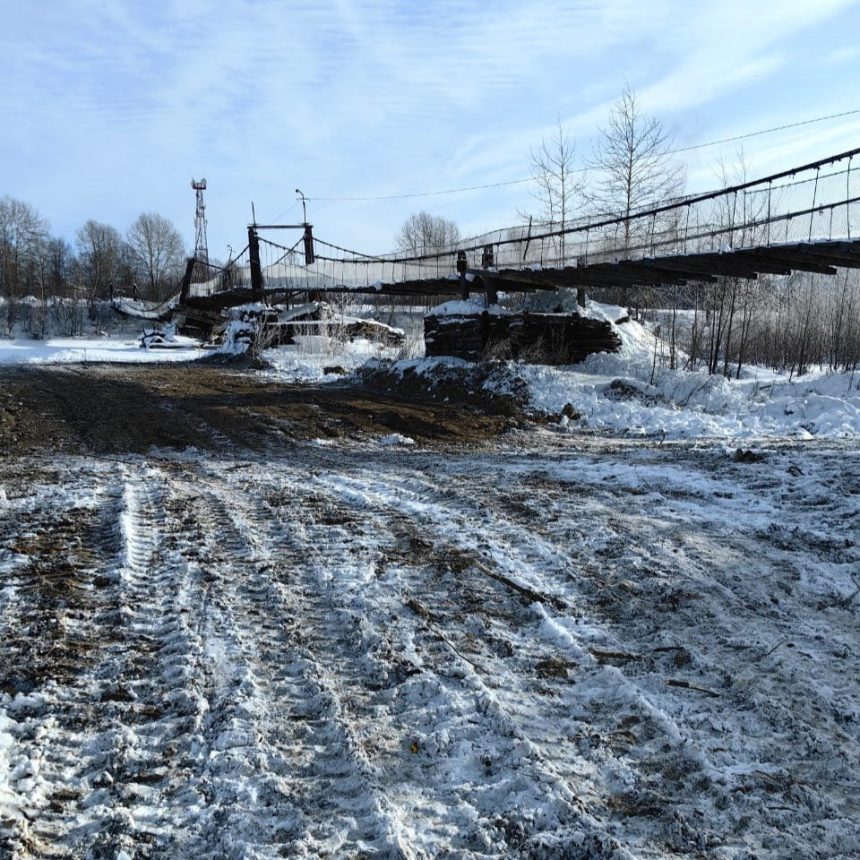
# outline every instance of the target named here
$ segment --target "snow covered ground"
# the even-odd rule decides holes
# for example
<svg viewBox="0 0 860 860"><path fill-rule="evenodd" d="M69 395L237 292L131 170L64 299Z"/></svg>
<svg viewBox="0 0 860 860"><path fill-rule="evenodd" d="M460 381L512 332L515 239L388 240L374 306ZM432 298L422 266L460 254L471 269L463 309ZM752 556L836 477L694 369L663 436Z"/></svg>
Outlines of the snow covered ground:
<svg viewBox="0 0 860 860"><path fill-rule="evenodd" d="M739 379L662 367L667 349L645 328L634 321L614 325L625 314L624 309L588 302L588 315L612 323L623 344L618 354L595 354L580 364L567 367L539 365L511 365L517 376L527 384L533 408L558 415L568 403L579 416L569 425L571 429L586 427L640 436L676 438L707 437L729 439L780 438L788 436L803 438L857 438L860 434L860 372L836 374L814 372L795 379L757 367L748 367Z"/></svg>
<svg viewBox="0 0 860 860"><path fill-rule="evenodd" d="M587 315L611 322L623 342L620 353L593 355L580 364L567 367L510 364L510 372L526 384L532 408L559 416L568 403L575 418L561 418L561 424L571 430L587 428L634 436L669 438L709 438L744 440L763 438L860 438L860 373L828 374L816 371L795 379L760 368L748 367L740 379L727 379L721 375L665 369L654 356L661 346L647 329L633 321L615 325L626 314L622 308L589 302ZM412 343L405 348L386 347L364 339L342 342L327 336L299 336L297 344L263 351L262 357L271 367L261 375L292 383L335 381L373 359L394 360L408 352L422 354L420 345ZM0 363L136 362L187 361L206 355L192 339L176 337L170 348L142 349L133 338L51 338L44 341L0 340ZM402 360L397 367L425 372L441 364L463 363L453 359Z"/></svg>
<svg viewBox="0 0 860 860"><path fill-rule="evenodd" d="M0 854L21 859L39 857L230 858L297 857L844 858L860 856L860 678L860 577L860 457L855 444L810 442L759 448L760 462L739 462L722 446L577 437L537 430L486 450L461 452L366 444L296 445L281 457L190 452L139 457L0 460L0 642Z"/></svg>
<svg viewBox="0 0 860 860"><path fill-rule="evenodd" d="M191 361L211 354L211 350L203 350L197 340L176 335L170 343L148 349L140 347L140 339L126 335L122 337L84 338L79 337L69 338L52 337L44 340L22 339L0 340L0 364L55 364L101 362L134 363ZM263 351L262 358L272 367L262 375L288 382L324 382L338 380L346 372L351 372L372 358L394 358L402 351L360 338L352 342L340 343L330 338L310 335L299 337L297 344Z"/></svg>
<svg viewBox="0 0 860 860"><path fill-rule="evenodd" d="M104 362L125 362L129 363L179 361L186 361L198 358L206 354L200 349L198 341L176 335L173 343L166 347L147 349L141 347L139 338L125 336L120 338L111 337L95 338L71 337L51 337L44 340L22 339L0 340L0 363L19 364L42 364Z"/></svg>
<svg viewBox="0 0 860 860"><path fill-rule="evenodd" d="M328 337L309 335L297 336L297 344L262 351L262 357L272 368L263 374L291 382L330 382L342 378L344 372L351 373L371 359L394 358L401 352L399 348L386 347L381 344L360 338L350 342L340 343Z"/></svg>

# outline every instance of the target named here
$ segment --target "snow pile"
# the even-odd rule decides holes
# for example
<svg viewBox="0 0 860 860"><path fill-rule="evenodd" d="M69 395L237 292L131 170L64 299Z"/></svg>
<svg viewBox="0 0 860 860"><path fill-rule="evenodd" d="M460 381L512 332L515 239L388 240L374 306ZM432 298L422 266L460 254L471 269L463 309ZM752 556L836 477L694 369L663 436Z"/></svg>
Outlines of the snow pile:
<svg viewBox="0 0 860 860"><path fill-rule="evenodd" d="M577 311L583 316L588 318L615 324L620 321L629 319L627 310L621 306L599 303L591 300L587 300L585 308L577 307ZM640 326L634 326L632 329L631 343L640 340L640 334L637 329L645 330ZM621 329L617 330L621 335Z"/></svg>
<svg viewBox="0 0 860 860"><path fill-rule="evenodd" d="M415 440L410 437L405 436L399 433L396 432L382 436L378 440L378 444L381 446L410 446L415 444Z"/></svg>
<svg viewBox="0 0 860 860"><path fill-rule="evenodd" d="M424 315L430 317L475 316L485 312L493 316L509 316L512 312L496 304L488 305L480 298L471 298L467 300L452 300L436 306Z"/></svg>
<svg viewBox="0 0 860 860"><path fill-rule="evenodd" d="M382 360L370 360L363 367L368 371L383 370L401 378L404 374L414 374L418 376L431 376L441 369L472 369L474 364L464 359L451 356L440 356L401 360L390 362Z"/></svg>
<svg viewBox="0 0 860 860"><path fill-rule="evenodd" d="M254 334L252 325L246 321L239 319L233 319L225 326L223 343L217 351L221 354L232 355L242 355L247 351L251 343Z"/></svg>
<svg viewBox="0 0 860 860"><path fill-rule="evenodd" d="M632 435L683 438L702 436L724 438L786 436L842 438L860 436L860 374L809 374L796 380L759 368L750 368L737 380L703 372L661 369L655 361L655 336L634 321L614 325L623 309L589 302L588 317L610 320L623 343L617 354L595 354L576 366L560 367L537 365L510 365L527 386L532 409L558 415L569 404L561 423L565 426L612 430Z"/></svg>
<svg viewBox="0 0 860 860"><path fill-rule="evenodd" d="M198 342L192 338L177 334L175 324L167 324L157 329L144 329L139 342L141 347L147 349L184 349L197 346Z"/></svg>
<svg viewBox="0 0 860 860"><path fill-rule="evenodd" d="M370 360L392 358L396 355L397 350L366 339L360 338L342 343L330 337L318 335L295 336L296 343L263 351L262 357L271 369L261 372L286 382L328 382L335 381L352 372Z"/></svg>

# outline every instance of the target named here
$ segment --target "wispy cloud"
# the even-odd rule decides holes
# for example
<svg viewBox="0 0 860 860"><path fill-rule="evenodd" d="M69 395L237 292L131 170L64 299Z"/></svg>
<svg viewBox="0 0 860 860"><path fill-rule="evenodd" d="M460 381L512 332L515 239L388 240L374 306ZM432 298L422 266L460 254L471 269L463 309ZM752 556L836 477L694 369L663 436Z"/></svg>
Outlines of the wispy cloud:
<svg viewBox="0 0 860 860"><path fill-rule="evenodd" d="M0 191L32 201L67 235L89 216L126 226L141 209L160 210L191 232L190 175L206 174L210 181L210 234L214 246L234 242L254 198L259 211L275 214L289 208L297 184L313 197L382 194L492 182L528 174L528 148L550 133L558 115L587 153L625 79L635 86L647 110L662 117L683 144L858 105L847 80L860 64L860 54L843 38L860 24L857 4L846 0L686 3L675 0L585 2L496 0L478 5L439 0L419 4L362 0L177 0L154 4L125 0L58 0L46 6L6 6L0 44L7 72L0 98L5 133L0 140ZM493 192L395 204L311 204L322 234L377 249L387 246L406 213L425 203L478 230L528 204L527 189L518 186ZM822 133L788 136L762 163L837 139ZM705 163L703 154L694 155L691 180ZM823 54L805 47L823 42L836 47Z"/></svg>

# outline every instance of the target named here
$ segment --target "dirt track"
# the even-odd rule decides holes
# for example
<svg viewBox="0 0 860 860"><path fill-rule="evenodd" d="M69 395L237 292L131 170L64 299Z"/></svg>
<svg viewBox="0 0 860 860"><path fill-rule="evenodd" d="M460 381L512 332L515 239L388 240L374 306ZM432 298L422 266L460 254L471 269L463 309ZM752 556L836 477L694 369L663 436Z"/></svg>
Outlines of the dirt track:
<svg viewBox="0 0 860 860"><path fill-rule="evenodd" d="M247 372L202 364L149 366L85 365L50 368L0 368L0 451L11 454L44 449L72 453L144 452L154 447L171 448L278 450L293 441L321 438L363 438L396 432L418 439L457 443L479 442L520 422L506 401L485 398L469 406L453 396L449 404L413 396L406 400L345 383L316 386L287 385Z"/></svg>

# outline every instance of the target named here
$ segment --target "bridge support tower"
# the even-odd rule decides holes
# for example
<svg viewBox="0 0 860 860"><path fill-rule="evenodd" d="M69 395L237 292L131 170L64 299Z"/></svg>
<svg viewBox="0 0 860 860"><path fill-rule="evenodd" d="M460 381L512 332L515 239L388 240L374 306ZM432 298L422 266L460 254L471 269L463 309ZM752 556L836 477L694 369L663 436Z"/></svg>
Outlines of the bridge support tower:
<svg viewBox="0 0 860 860"><path fill-rule="evenodd" d="M248 228L249 261L252 293L252 300L256 302L260 302L264 301L264 291L263 278L260 260L259 241L259 237L255 226L251 224Z"/></svg>

